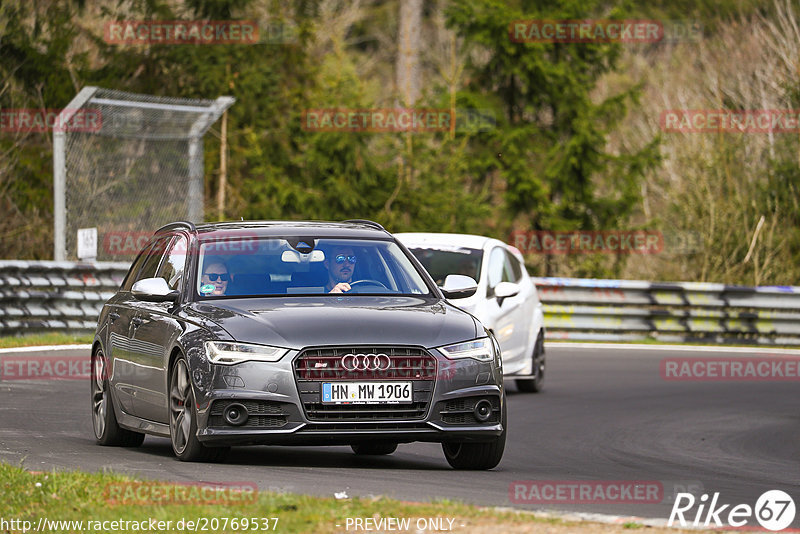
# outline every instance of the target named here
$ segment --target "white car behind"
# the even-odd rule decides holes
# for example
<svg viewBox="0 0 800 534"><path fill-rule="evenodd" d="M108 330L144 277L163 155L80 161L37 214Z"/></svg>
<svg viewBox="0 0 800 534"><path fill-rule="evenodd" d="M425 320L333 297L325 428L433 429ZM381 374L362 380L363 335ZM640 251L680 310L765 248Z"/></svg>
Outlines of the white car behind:
<svg viewBox="0 0 800 534"><path fill-rule="evenodd" d="M517 249L496 239L473 235L436 233L399 233L395 235L423 265L439 286L443 286L447 276L452 274L469 276L477 282L478 290L470 297L450 301L478 318L495 336L501 346L504 377L515 379L518 389L527 392L537 392L542 389L545 373L544 328L543 312L536 288L526 271L522 256Z"/></svg>

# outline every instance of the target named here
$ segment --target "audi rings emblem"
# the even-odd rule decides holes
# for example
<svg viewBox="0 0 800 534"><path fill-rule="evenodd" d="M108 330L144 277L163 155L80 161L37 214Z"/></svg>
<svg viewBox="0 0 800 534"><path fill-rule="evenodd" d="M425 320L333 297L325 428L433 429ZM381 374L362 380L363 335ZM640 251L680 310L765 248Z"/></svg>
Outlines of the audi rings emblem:
<svg viewBox="0 0 800 534"><path fill-rule="evenodd" d="M342 357L341 362L343 368L349 371L387 371L391 366L391 359L387 354L381 353L358 354L348 353Z"/></svg>

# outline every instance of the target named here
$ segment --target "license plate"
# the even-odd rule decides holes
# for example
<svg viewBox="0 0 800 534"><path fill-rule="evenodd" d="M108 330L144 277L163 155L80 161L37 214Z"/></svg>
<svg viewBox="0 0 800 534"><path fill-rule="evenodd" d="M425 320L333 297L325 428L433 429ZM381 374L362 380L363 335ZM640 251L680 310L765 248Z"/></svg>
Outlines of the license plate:
<svg viewBox="0 0 800 534"><path fill-rule="evenodd" d="M322 402L333 404L349 403L364 404L373 404L392 403L396 404L413 402L413 389L412 382L382 382L323 382L322 387Z"/></svg>

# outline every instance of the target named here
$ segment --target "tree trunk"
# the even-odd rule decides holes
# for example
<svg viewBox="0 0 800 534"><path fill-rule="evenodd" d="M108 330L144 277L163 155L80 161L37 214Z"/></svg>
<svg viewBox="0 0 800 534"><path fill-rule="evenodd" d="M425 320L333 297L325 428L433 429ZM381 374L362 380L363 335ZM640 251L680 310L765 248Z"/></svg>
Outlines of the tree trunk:
<svg viewBox="0 0 800 534"><path fill-rule="evenodd" d="M420 96L420 75L419 62L420 34L422 14L422 0L401 0L400 5L400 14L398 40L398 51L396 69L397 88L401 104L405 106L413 106Z"/></svg>

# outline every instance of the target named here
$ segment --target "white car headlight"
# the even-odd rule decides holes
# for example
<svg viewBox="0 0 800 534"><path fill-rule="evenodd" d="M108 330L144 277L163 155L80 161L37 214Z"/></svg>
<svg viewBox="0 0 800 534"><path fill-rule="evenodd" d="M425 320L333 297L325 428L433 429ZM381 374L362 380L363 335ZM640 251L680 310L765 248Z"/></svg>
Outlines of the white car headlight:
<svg viewBox="0 0 800 534"><path fill-rule="evenodd" d="M472 358L483 362L492 361L495 357L493 344L490 339L487 337L471 341L454 344L439 348L445 355L448 359Z"/></svg>
<svg viewBox="0 0 800 534"><path fill-rule="evenodd" d="M205 341L205 347L207 356L212 363L226 365L232 365L247 361L277 362L290 350L282 348L263 345L248 344L220 341Z"/></svg>

